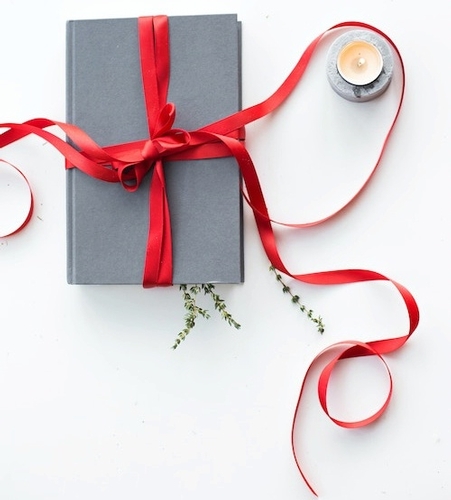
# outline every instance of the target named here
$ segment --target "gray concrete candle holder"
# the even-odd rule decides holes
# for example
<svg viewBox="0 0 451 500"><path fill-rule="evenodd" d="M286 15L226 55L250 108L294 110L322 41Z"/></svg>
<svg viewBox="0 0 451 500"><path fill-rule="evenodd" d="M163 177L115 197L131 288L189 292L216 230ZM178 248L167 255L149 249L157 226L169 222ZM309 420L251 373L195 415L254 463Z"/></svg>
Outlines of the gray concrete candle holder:
<svg viewBox="0 0 451 500"><path fill-rule="evenodd" d="M373 99L383 94L388 87L391 81L393 73L394 62L391 48L384 38L373 32L368 30L352 30L338 37L330 47L327 57L327 77L334 91L342 97L350 101L357 102L365 102ZM362 40L372 44L379 50L383 60L383 65L382 70L378 77L373 81L365 85L358 85L350 83L343 78L339 72L337 66L337 60L340 53L344 47L355 40Z"/></svg>

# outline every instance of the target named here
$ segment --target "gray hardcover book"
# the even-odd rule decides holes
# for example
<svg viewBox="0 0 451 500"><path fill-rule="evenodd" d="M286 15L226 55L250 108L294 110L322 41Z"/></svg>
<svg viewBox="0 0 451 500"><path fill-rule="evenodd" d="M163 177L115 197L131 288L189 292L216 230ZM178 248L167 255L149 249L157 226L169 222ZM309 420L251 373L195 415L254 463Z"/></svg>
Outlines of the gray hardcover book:
<svg viewBox="0 0 451 500"><path fill-rule="evenodd" d="M101 146L110 145L148 138L139 56L137 18L122 19L74 20L67 22L67 121L81 127ZM164 162L172 226L174 283L238 283L243 281L243 249L241 177L234 158L225 158ZM137 192L129 193L119 184L96 180L75 168L67 171L67 280L73 284L141 284L149 219L149 176ZM168 102L176 103L177 115L174 127L193 130L239 110L241 105L240 25L235 14L176 16L169 18L171 66Z"/></svg>

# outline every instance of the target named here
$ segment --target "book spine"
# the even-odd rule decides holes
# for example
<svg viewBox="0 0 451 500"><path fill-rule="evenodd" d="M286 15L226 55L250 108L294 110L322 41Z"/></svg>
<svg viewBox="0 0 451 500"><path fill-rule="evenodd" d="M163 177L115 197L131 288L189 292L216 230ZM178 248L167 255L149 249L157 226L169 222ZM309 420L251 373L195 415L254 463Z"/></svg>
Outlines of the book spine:
<svg viewBox="0 0 451 500"><path fill-rule="evenodd" d="M73 231L74 225L74 213L73 206L74 196L72 178L72 172L68 169L66 172L66 249L67 271L67 282L72 285L75 279L74 256L74 235ZM74 47L74 24L71 20L66 23L66 123L73 123L74 119L74 105L73 101L74 89L73 53Z"/></svg>

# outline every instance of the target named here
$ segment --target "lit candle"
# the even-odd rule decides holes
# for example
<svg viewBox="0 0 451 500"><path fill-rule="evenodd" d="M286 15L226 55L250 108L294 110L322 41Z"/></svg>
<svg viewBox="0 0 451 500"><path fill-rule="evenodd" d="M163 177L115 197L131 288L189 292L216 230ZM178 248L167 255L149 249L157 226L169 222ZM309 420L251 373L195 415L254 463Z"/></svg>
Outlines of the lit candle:
<svg viewBox="0 0 451 500"><path fill-rule="evenodd" d="M327 75L332 88L341 96L351 101L362 102L370 100L382 94L388 87L391 81L393 70L393 59L391 50L384 38L369 30L354 30L346 33L336 39L329 51L327 63Z"/></svg>
<svg viewBox="0 0 451 500"><path fill-rule="evenodd" d="M383 60L381 54L375 45L362 40L356 40L345 45L338 55L337 62L337 69L341 76L348 82L355 85L367 85L374 81L380 74L383 68Z"/></svg>

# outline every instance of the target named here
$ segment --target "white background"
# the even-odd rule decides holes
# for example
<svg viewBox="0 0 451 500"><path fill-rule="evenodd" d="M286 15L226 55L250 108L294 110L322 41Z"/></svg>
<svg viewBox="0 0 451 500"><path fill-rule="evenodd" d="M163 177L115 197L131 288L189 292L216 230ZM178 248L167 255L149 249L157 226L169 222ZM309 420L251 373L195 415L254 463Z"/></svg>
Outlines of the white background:
<svg viewBox="0 0 451 500"><path fill-rule="evenodd" d="M0 498L7 500L144 500L276 499L293 500L313 498L295 467L290 444L291 422L302 379L315 356L328 345L345 339L370 340L407 334L406 309L390 282L318 288L286 280L307 306L323 317L327 327L323 336L288 300L269 270L250 209L245 205L245 284L216 287L243 328L237 332L216 316L199 321L194 331L175 352L170 348L183 323L184 309L178 287L144 290L139 286L82 287L65 284L65 175L63 157L40 138L29 138L1 151L0 157L18 166L30 180L37 206L29 226L19 234L0 240ZM379 272L407 287L417 300L422 315L418 329L402 349L386 357L394 379L394 395L388 410L374 425L351 431L335 426L320 409L316 394L316 368L308 382L298 422L297 450L308 478L323 499L445 500L451 498L451 342L449 297L451 236L449 217L451 206L450 132L451 124L449 3L443 0L415 3L399 0L373 2L321 0L308 3L289 0L144 1L140 0L2 0L0 8L0 122L18 122L37 117L65 120L65 23L68 19L223 13L237 13L243 25L243 105L247 107L266 98L280 85L311 40L337 22L356 20L374 25L390 36L399 48L406 67L406 95L399 121L376 175L358 201L330 221L306 230L279 233L280 250L289 269L298 273L357 267ZM332 92L325 77L325 52L334 36L327 36L297 91L277 114L249 126L247 146L257 166L272 217L286 222L307 222L334 212L355 192L372 167L399 98L399 71L385 96L364 105L347 102ZM353 420L365 417L381 406L387 391L387 376L380 362L369 358L344 364L330 386L330 407L336 417Z"/></svg>

